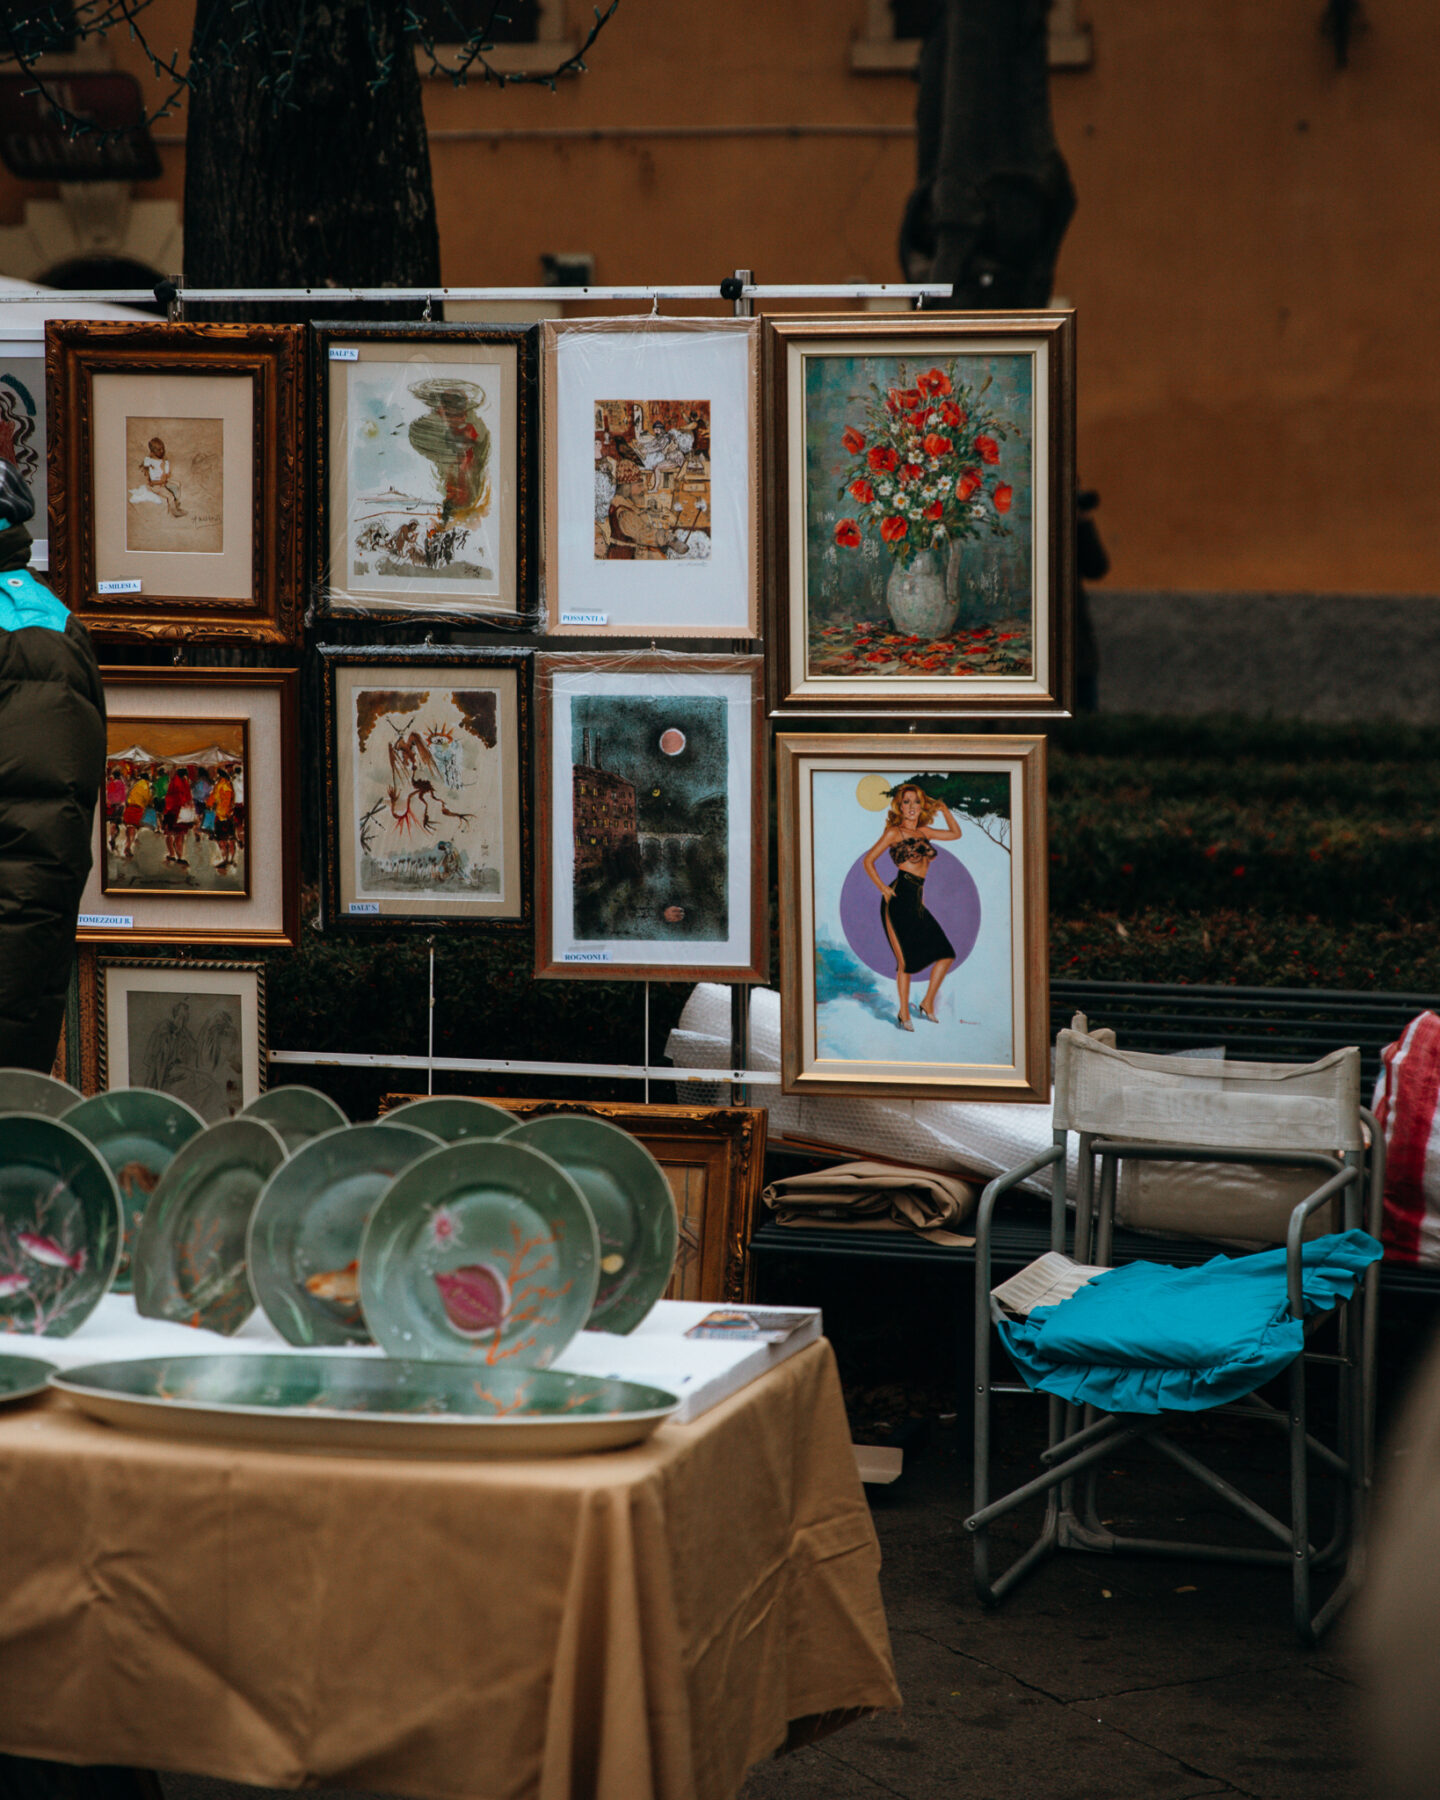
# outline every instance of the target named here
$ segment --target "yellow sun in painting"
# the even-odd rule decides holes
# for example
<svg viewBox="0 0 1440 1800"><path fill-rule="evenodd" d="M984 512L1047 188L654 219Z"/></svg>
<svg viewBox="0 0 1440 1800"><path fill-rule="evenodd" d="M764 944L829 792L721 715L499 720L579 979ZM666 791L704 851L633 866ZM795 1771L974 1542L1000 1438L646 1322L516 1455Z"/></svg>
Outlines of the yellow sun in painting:
<svg viewBox="0 0 1440 1800"><path fill-rule="evenodd" d="M870 811L880 811L888 808L890 795L890 784L886 777L876 773L869 773L862 777L857 786L856 795L857 800L862 807Z"/></svg>

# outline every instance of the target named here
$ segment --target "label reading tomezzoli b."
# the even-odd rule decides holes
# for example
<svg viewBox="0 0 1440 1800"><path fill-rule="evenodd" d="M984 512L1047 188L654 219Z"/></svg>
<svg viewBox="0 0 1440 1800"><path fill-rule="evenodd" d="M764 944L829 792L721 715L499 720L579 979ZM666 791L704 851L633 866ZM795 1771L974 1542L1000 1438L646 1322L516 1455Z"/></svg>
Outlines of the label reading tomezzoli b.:
<svg viewBox="0 0 1440 1800"><path fill-rule="evenodd" d="M607 950L579 950L571 949L563 952L561 960L567 963L608 963L611 959L611 953Z"/></svg>
<svg viewBox="0 0 1440 1800"><path fill-rule="evenodd" d="M133 915L97 913L93 914L81 913L76 920L78 928L99 929L132 929L134 924Z"/></svg>

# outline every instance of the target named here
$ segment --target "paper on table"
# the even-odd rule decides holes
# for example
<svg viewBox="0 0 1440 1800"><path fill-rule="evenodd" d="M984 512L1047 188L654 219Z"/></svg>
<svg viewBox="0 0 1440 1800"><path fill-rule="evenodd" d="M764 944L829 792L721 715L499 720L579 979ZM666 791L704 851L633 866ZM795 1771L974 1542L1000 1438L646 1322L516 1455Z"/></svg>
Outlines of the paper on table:
<svg viewBox="0 0 1440 1800"><path fill-rule="evenodd" d="M1062 1253L1052 1251L1045 1253L1016 1274L991 1290L992 1299L1013 1315L1023 1318L1039 1307L1056 1305L1068 1298L1096 1277L1109 1271L1101 1266L1081 1265Z"/></svg>

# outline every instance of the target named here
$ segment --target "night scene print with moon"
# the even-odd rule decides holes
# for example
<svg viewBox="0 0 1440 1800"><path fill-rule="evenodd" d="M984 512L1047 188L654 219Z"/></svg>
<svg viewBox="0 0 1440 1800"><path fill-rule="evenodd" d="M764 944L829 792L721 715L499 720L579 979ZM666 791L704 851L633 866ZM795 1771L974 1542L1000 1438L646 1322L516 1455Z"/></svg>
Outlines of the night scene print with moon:
<svg viewBox="0 0 1440 1800"><path fill-rule="evenodd" d="M726 701L712 697L642 697L595 695L572 698L575 935L578 939L723 943L728 938L728 722Z"/></svg>

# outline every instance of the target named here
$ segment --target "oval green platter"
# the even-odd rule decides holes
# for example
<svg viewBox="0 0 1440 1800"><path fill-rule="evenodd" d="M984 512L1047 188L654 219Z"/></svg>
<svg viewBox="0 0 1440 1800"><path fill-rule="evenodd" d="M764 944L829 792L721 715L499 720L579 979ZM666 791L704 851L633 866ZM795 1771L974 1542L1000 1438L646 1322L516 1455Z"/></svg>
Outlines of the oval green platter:
<svg viewBox="0 0 1440 1800"><path fill-rule="evenodd" d="M55 1372L55 1365L38 1358L0 1354L0 1405L29 1398L45 1390L50 1375Z"/></svg>
<svg viewBox="0 0 1440 1800"><path fill-rule="evenodd" d="M374 1210L363 1236L360 1257L361 1305L374 1339L394 1358L464 1362L490 1367L516 1363L540 1369L560 1353L590 1315L598 1278L598 1245L594 1221L578 1185L555 1161L536 1150L501 1139L451 1144L416 1161L396 1179Z"/></svg>
<svg viewBox="0 0 1440 1800"><path fill-rule="evenodd" d="M75 1367L51 1376L51 1385L87 1415L118 1427L170 1437L200 1437L295 1450L455 1456L551 1456L614 1449L642 1441L676 1408L676 1397L663 1390L621 1380L523 1368L479 1370L471 1366L317 1352L156 1358Z"/></svg>
<svg viewBox="0 0 1440 1800"><path fill-rule="evenodd" d="M260 1194L248 1224L247 1261L251 1286L266 1316L287 1341L300 1347L372 1342L360 1308L358 1264L363 1229L373 1209L398 1174L418 1158L440 1147L440 1140L416 1128L387 1121L344 1127L309 1140L275 1171Z"/></svg>
<svg viewBox="0 0 1440 1800"><path fill-rule="evenodd" d="M50 1076L22 1068L0 1068L0 1114L18 1112L60 1118L84 1098L78 1090Z"/></svg>
<svg viewBox="0 0 1440 1800"><path fill-rule="evenodd" d="M87 1318L112 1283L120 1254L123 1232L120 1194L105 1159L81 1133L54 1117L11 1113L0 1115L0 1330L60 1337L70 1335Z"/></svg>
<svg viewBox="0 0 1440 1800"><path fill-rule="evenodd" d="M384 1116L384 1123L402 1123L420 1128L446 1143L453 1143L468 1139L493 1139L504 1135L514 1123L514 1115L486 1101L462 1096L425 1096L388 1111Z"/></svg>
<svg viewBox="0 0 1440 1800"><path fill-rule="evenodd" d="M207 1127L199 1113L175 1097L149 1088L114 1089L82 1101L64 1114L64 1121L80 1132L100 1152L117 1181L124 1220L124 1238L113 1287L120 1292L130 1292L133 1245L143 1212L162 1174L181 1146Z"/></svg>
<svg viewBox="0 0 1440 1800"><path fill-rule="evenodd" d="M577 1181L595 1219L599 1242L600 1276L587 1328L625 1335L634 1329L663 1294L671 1278L678 1240L678 1224L673 1193L662 1168L641 1141L612 1123L581 1114L561 1113L530 1119L512 1129L503 1141L525 1144L552 1157Z"/></svg>
<svg viewBox="0 0 1440 1800"><path fill-rule="evenodd" d="M349 1124L348 1117L342 1108L325 1093L302 1085L290 1084L268 1090L244 1107L238 1116L263 1121L279 1134L288 1153L292 1153L315 1137Z"/></svg>
<svg viewBox="0 0 1440 1800"><path fill-rule="evenodd" d="M285 1159L285 1145L277 1132L261 1120L239 1116L206 1128L179 1151L164 1172L143 1215L132 1258L135 1304L140 1315L201 1327L229 1336L239 1329L256 1305L246 1274L246 1236L251 1212L265 1183Z"/></svg>

